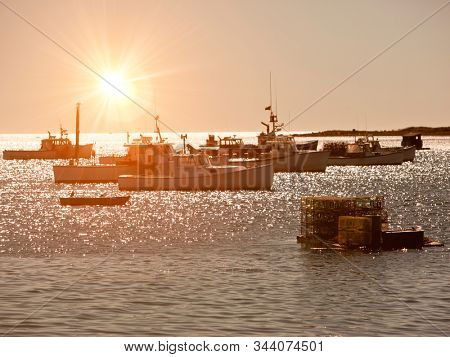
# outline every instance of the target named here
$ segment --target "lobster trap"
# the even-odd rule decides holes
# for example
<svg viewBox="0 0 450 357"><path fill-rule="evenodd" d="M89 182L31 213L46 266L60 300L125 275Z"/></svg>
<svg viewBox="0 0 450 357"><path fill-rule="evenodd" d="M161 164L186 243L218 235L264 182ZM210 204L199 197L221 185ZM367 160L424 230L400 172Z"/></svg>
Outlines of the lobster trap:
<svg viewBox="0 0 450 357"><path fill-rule="evenodd" d="M341 216L351 216L355 217L372 216L381 216L381 224L387 224L388 216L385 206L384 196L363 196L349 197L327 196L306 196L301 197L300 220L300 232L299 237L303 240L316 239L320 239L337 242L339 218Z"/></svg>

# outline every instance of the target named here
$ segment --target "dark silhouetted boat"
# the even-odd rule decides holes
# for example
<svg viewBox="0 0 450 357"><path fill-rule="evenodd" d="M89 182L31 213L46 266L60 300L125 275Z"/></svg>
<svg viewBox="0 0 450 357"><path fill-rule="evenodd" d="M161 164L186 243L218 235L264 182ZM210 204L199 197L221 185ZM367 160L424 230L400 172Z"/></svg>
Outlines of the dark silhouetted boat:
<svg viewBox="0 0 450 357"><path fill-rule="evenodd" d="M423 146L423 142L421 136L423 135L420 133L410 133L402 136L402 140L401 145L404 147L415 146L417 150L427 150L430 148L424 148Z"/></svg>
<svg viewBox="0 0 450 357"><path fill-rule="evenodd" d="M75 145L70 141L66 130L60 128L60 137L58 138L49 132L49 137L41 140L41 146L39 150L7 150L3 151L3 160L25 160L38 159L43 160L66 159L91 158L94 155L93 144L80 145L79 142L80 131L79 126L79 104L78 102L76 112L76 141Z"/></svg>
<svg viewBox="0 0 450 357"><path fill-rule="evenodd" d="M76 197L72 196L70 197L60 197L60 204L64 206L94 206L92 205L107 206L122 205L126 204L129 200L130 196L105 197L104 196L92 197Z"/></svg>

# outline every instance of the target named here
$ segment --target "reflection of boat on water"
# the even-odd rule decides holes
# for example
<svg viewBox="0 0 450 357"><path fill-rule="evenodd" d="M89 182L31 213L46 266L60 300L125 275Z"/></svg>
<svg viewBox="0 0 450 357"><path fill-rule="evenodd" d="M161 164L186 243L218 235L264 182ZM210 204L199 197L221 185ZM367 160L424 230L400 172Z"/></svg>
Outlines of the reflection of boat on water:
<svg viewBox="0 0 450 357"><path fill-rule="evenodd" d="M90 205L88 206L96 205L107 206L122 205L126 204L129 200L130 196L122 196L110 197L100 196L98 197L60 197L60 204L65 206L69 205L72 206L83 206Z"/></svg>
<svg viewBox="0 0 450 357"><path fill-rule="evenodd" d="M118 177L119 189L124 190L232 190L269 190L273 182L273 168L271 163L249 167L242 165L213 166L206 154L180 154L172 156L172 159L168 162L167 171L163 174L150 173L143 175L122 175Z"/></svg>
<svg viewBox="0 0 450 357"><path fill-rule="evenodd" d="M381 148L378 141L374 140L370 140L366 139L359 139L354 143L334 142L332 143L324 143L324 150L329 150L331 154L328 161L328 165L343 166L357 166L380 165L399 165L403 163L405 157L411 158L411 151L400 148Z"/></svg>
<svg viewBox="0 0 450 357"><path fill-rule="evenodd" d="M20 160L39 159L61 159L84 158L89 158L93 156L93 144L79 145L79 104L77 104L76 125L76 142L74 146L68 137L67 131L61 128L60 131L60 137L52 136L49 131L49 137L41 140L41 146L39 150L5 150L3 153L3 159L8 160L12 160L16 159Z"/></svg>

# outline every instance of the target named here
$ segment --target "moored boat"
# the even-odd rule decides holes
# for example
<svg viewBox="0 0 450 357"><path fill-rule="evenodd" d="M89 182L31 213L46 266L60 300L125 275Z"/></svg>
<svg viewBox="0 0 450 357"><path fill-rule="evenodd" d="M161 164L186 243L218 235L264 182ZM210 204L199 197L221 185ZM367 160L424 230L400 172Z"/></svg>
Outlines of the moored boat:
<svg viewBox="0 0 450 357"><path fill-rule="evenodd" d="M304 150L306 147L317 148L317 139L308 143L300 144L296 143L294 136L290 135L283 135L277 134L284 125L278 123L278 116L272 111L272 104L264 109L270 112L269 119L269 123L260 122L265 126L266 131L259 134L257 138L259 148L271 151L275 172L324 172L328 164L328 158L330 154L328 151Z"/></svg>
<svg viewBox="0 0 450 357"><path fill-rule="evenodd" d="M122 205L126 204L129 200L130 196L126 196L106 197L102 196L96 197L75 197L60 197L60 204L66 206L66 205L75 206L84 206L88 205L89 206L96 205L107 206Z"/></svg>
<svg viewBox="0 0 450 357"><path fill-rule="evenodd" d="M387 147L382 147L379 141L372 136L367 136L357 141L363 143L365 142L369 144L370 150L374 152L386 154L386 153L403 152L403 161L414 161L416 149L416 146Z"/></svg>
<svg viewBox="0 0 450 357"><path fill-rule="evenodd" d="M259 162L261 164L268 163L272 160L272 156L270 152L270 148L260 148L259 146L252 144L245 144L241 138L231 137L230 136L216 139L214 135L209 135L205 145L200 145L200 149L198 150L189 145L188 146L191 153L204 153L208 155L212 165L242 164L242 165L247 166L251 163Z"/></svg>
<svg viewBox="0 0 450 357"><path fill-rule="evenodd" d="M421 137L421 133L410 133L402 136L402 140L401 144L403 147L414 146L415 146L417 150L421 150L424 149L423 146L423 142Z"/></svg>
<svg viewBox="0 0 450 357"><path fill-rule="evenodd" d="M79 125L79 104L77 104L76 115L76 142L74 146L69 138L66 130L60 128L60 137L58 138L48 133L48 138L41 140L41 146L39 150L7 150L3 151L3 160L28 160L35 159L46 160L63 159L86 158L90 158L94 155L93 144L79 145L79 138L80 134Z"/></svg>
<svg viewBox="0 0 450 357"><path fill-rule="evenodd" d="M141 135L141 137L129 144L125 144L127 151L127 155L115 157L114 164L101 164L91 165L79 164L76 162L71 162L67 165L54 165L53 168L55 183L96 183L117 182L119 176L127 174L140 174L147 170L158 171L164 170L165 163L170 155L174 155L174 150L170 144L163 142L155 142L149 137L145 137Z"/></svg>
<svg viewBox="0 0 450 357"><path fill-rule="evenodd" d="M298 150L294 138L291 136L281 135L277 135L264 143L271 148L272 158L275 172L324 172L328 164L328 160L330 153L327 151L303 150Z"/></svg>
<svg viewBox="0 0 450 357"><path fill-rule="evenodd" d="M328 165L333 166L360 166L383 165L401 165L403 162L403 152L394 152L392 153L384 153L386 154L379 153L369 154L365 156L363 155L354 156L330 157L328 160Z"/></svg>
<svg viewBox="0 0 450 357"><path fill-rule="evenodd" d="M206 154L181 154L179 155L174 155L169 166L169 171L165 174L129 175L122 175L118 177L119 189L124 190L184 190L188 191L195 190L270 190L273 182L273 167L271 163L249 167L242 165L213 166Z"/></svg>
<svg viewBox="0 0 450 357"><path fill-rule="evenodd" d="M346 143L342 142L328 143L324 143L324 150L329 150L331 153L328 161L328 165L333 166L359 166L382 165L401 165L405 159L404 150L381 150L375 147L371 141L360 139L353 143Z"/></svg>

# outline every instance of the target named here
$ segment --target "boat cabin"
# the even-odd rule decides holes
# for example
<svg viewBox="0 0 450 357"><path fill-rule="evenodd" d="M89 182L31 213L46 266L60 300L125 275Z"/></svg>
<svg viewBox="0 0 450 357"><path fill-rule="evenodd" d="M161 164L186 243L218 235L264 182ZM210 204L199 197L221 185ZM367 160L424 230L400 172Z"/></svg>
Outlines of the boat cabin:
<svg viewBox="0 0 450 357"><path fill-rule="evenodd" d="M273 152L296 152L297 148L296 143L294 137L290 136L283 135L279 135L272 138L266 142L266 145L270 147Z"/></svg>
<svg viewBox="0 0 450 357"><path fill-rule="evenodd" d="M219 141L215 139L215 135L211 134L209 134L207 140L206 139L206 144L203 146L210 147L215 147L219 145Z"/></svg>
<svg viewBox="0 0 450 357"><path fill-rule="evenodd" d="M72 145L71 141L67 138L56 138L53 136L49 136L49 138L41 140L41 146L40 150L43 151L51 151L56 149L57 148L68 147Z"/></svg>
<svg viewBox="0 0 450 357"><path fill-rule="evenodd" d="M366 142L355 142L357 143L353 143L347 144L346 150L347 154L352 155L358 155L371 152L370 143Z"/></svg>
<svg viewBox="0 0 450 357"><path fill-rule="evenodd" d="M140 138L142 139L134 140L131 144L127 144L124 146L128 148L128 152L125 159L129 162L136 163L139 165L149 166L153 166L161 164L165 161L169 161L169 158L175 154L172 144L166 143L152 142L151 138L142 140L143 137Z"/></svg>
<svg viewBox="0 0 450 357"><path fill-rule="evenodd" d="M219 144L220 148L231 148L242 147L244 144L242 139L240 138L232 137L228 137L220 138L219 136Z"/></svg>
<svg viewBox="0 0 450 357"><path fill-rule="evenodd" d="M421 133L409 133L411 134L407 134L403 135L401 145L404 147L410 146L414 146L419 150L423 148L423 142L421 138Z"/></svg>
<svg viewBox="0 0 450 357"><path fill-rule="evenodd" d="M48 133L48 138L44 139L41 140L41 146L40 151L52 151L58 149L63 149L72 146L70 139L68 139L67 135L67 130L65 130L61 128L60 131L60 137L58 138L50 133L50 130Z"/></svg>
<svg viewBox="0 0 450 357"><path fill-rule="evenodd" d="M208 156L205 154L177 154L173 156L173 160L174 166L179 167L207 167L211 166L211 163Z"/></svg>
<svg viewBox="0 0 450 357"><path fill-rule="evenodd" d="M364 138L360 138L355 142L359 145L363 146L368 144L369 151L377 152L381 151L381 146L379 141L372 136L370 137L368 136Z"/></svg>

